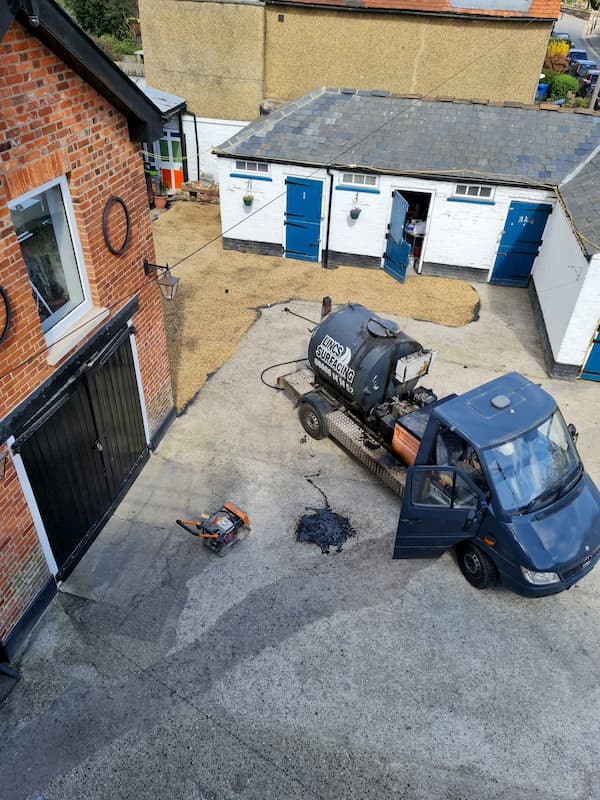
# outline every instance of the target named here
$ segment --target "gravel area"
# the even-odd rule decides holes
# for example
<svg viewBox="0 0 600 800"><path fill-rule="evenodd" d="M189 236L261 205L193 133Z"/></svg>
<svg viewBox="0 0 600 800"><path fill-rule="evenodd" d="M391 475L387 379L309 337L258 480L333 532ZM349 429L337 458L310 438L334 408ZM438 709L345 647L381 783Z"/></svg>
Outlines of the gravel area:
<svg viewBox="0 0 600 800"><path fill-rule="evenodd" d="M175 300L164 304L175 401L178 411L183 410L204 384L208 376L219 368L236 350L239 340L255 320L261 307L293 300L319 301L325 295L330 295L334 303L359 302L381 313L393 314L455 327L464 326L472 320L480 298L475 289L464 281L409 274L406 284L400 284L382 271L347 267L330 270L314 263L222 250L219 206L181 201L161 214L154 224L154 237L158 263L174 264L197 248L202 248L173 271L181 280Z"/></svg>

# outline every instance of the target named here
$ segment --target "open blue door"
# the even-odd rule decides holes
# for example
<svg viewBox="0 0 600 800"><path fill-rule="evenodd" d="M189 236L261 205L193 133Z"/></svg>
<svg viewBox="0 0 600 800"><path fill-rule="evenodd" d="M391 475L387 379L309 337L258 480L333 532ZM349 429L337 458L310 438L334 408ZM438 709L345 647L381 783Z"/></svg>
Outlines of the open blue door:
<svg viewBox="0 0 600 800"><path fill-rule="evenodd" d="M600 328L596 333L595 339L588 357L583 371L581 376L583 379L595 381L600 381Z"/></svg>
<svg viewBox="0 0 600 800"><path fill-rule="evenodd" d="M285 218L286 234L285 257L318 262L319 252L321 221L322 189L322 181L289 177L285 180L287 185Z"/></svg>
<svg viewBox="0 0 600 800"><path fill-rule="evenodd" d="M482 496L475 486L457 468L423 466L410 468L407 473L407 477L393 555L393 559L424 558L434 558L441 555L456 543L475 537L483 516L482 511L485 506Z"/></svg>
<svg viewBox="0 0 600 800"><path fill-rule="evenodd" d="M410 250L410 244L403 239L408 204L399 191L393 191L392 196L392 209L387 238L387 243L383 267L386 272L401 282L405 282Z"/></svg>
<svg viewBox="0 0 600 800"><path fill-rule="evenodd" d="M510 286L526 287L533 264L539 252L548 215L552 212L552 206L547 204L520 202L511 202L491 278L491 283Z"/></svg>

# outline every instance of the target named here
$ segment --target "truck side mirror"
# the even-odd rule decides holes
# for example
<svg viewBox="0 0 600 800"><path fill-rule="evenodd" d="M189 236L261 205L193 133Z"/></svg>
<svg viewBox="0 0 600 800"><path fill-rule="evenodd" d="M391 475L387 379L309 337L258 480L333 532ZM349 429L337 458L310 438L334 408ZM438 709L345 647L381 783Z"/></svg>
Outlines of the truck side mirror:
<svg viewBox="0 0 600 800"><path fill-rule="evenodd" d="M568 423L567 428L568 432L574 444L576 444L578 439L579 435L575 426L573 423Z"/></svg>

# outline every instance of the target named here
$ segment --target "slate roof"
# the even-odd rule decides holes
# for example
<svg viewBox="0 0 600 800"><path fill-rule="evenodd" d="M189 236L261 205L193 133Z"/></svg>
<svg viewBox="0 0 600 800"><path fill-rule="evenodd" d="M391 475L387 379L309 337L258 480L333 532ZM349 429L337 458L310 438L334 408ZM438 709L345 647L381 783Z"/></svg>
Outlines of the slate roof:
<svg viewBox="0 0 600 800"><path fill-rule="evenodd" d="M599 156L592 159L600 145L600 116L586 111L568 111L552 105L526 106L515 103L493 104L482 101L463 101L404 97L381 91L362 92L351 89L320 88L251 123L213 151L218 155L341 169L352 169L453 180L466 179L535 187L560 187L578 168L577 186L584 185L600 207ZM581 224L592 232L595 223L582 219L580 205L574 205L572 217L577 229ZM600 216L597 237L588 237L600 243ZM576 199L575 192L564 195Z"/></svg>
<svg viewBox="0 0 600 800"><path fill-rule="evenodd" d="M179 96L145 85L143 86L136 82L145 94L161 112L165 118L169 118L179 112L186 110L186 100Z"/></svg>
<svg viewBox="0 0 600 800"><path fill-rule="evenodd" d="M600 154L597 154L567 183L560 187L560 193L581 237L584 250L590 255L600 252Z"/></svg>

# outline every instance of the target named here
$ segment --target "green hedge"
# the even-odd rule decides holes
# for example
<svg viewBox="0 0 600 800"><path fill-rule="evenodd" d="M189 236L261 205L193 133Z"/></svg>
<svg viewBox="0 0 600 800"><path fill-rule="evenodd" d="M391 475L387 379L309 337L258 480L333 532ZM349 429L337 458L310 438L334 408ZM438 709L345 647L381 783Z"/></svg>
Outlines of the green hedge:
<svg viewBox="0 0 600 800"><path fill-rule="evenodd" d="M574 94L579 90L579 82L576 77L569 75L557 75L550 81L548 89L548 94L550 98L555 100L558 99L566 98L570 92Z"/></svg>

